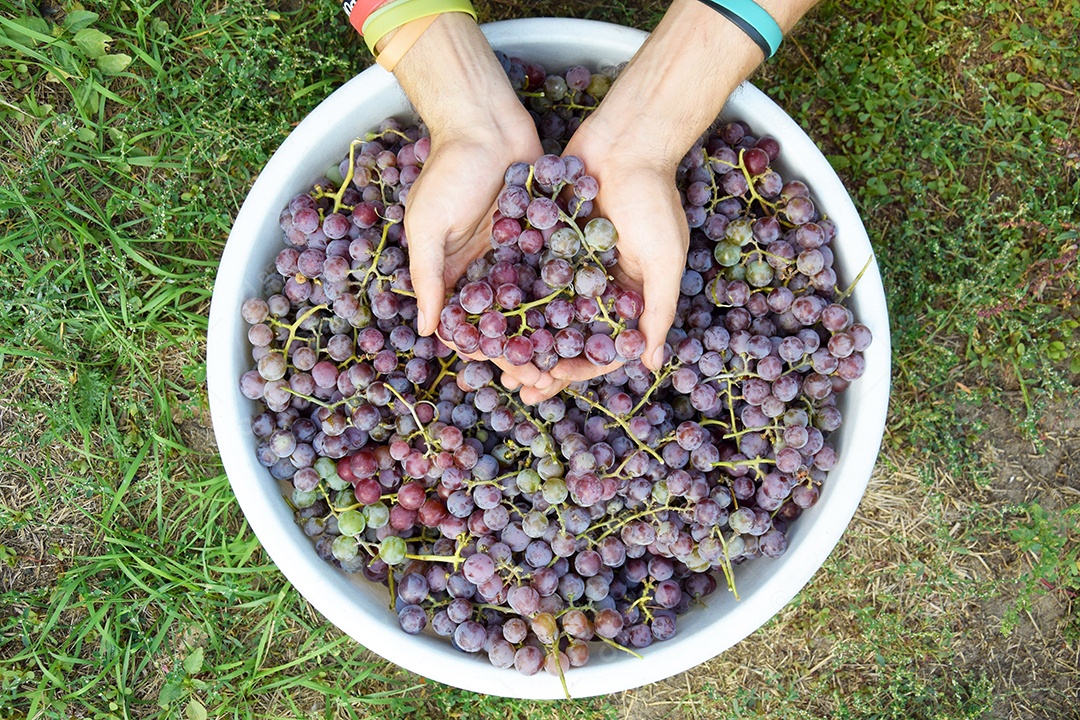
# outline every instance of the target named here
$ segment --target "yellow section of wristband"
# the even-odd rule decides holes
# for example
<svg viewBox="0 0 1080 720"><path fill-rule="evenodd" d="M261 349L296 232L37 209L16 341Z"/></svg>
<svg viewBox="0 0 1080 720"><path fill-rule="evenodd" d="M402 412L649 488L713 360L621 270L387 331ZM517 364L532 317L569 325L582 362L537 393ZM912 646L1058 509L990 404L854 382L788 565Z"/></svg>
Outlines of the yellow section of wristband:
<svg viewBox="0 0 1080 720"><path fill-rule="evenodd" d="M397 0L381 7L369 16L362 29L362 33L370 50L375 54L375 48L379 40L392 30L418 19L447 12L465 12L476 20L477 14L469 0Z"/></svg>

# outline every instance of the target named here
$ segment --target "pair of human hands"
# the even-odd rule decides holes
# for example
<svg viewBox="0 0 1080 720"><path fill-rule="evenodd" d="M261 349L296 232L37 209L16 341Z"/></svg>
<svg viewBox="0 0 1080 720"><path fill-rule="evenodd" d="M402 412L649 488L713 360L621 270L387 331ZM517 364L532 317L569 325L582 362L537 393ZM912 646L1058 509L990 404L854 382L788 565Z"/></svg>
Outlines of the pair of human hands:
<svg viewBox="0 0 1080 720"><path fill-rule="evenodd" d="M431 150L424 168L408 195L404 222L410 250L410 269L418 305L418 324L421 335L435 332L446 295L471 262L490 250L491 219L506 168L515 161L533 162L544 152L530 116L516 98L513 105L482 114L499 120L477 125L474 118L464 127L431 127ZM610 219L619 232L619 261L613 272L619 285L642 293L646 305L637 325L648 341L642 361L654 371L662 365L664 340L674 318L688 242L688 230L673 175L678 158L668 159L619 148L605 131L604 104L579 127L563 153L581 158L588 173L597 178L600 190L594 202L594 212ZM592 378L617 366L597 367L583 358L561 361L547 373L530 364L515 366L502 359L493 361L503 371L502 382L510 390L519 389L522 402L533 404L556 394L572 382ZM478 354L465 357L486 359Z"/></svg>
<svg viewBox="0 0 1080 720"><path fill-rule="evenodd" d="M674 317L690 233L675 184L675 171L682 156L716 119L728 97L765 56L744 30L707 4L691 0L672 0L667 12L598 106L574 133L564 153L578 156L600 185L593 211L611 220L618 232L619 260L614 273L617 284L642 293L645 308L637 324L648 342L642 361L654 371L662 364L664 343ZM429 127L432 145L425 167L408 195L404 220L410 251L410 267L418 304L420 333L430 334L436 331L447 288L452 288L470 262L488 251L491 218L505 169L514 162L534 162L543 152L533 121L519 101L483 33L468 14L451 12L440 15L396 66L394 74ZM532 404L558 393L572 381L592 378L614 367L597 367L581 359L562 361L546 374L531 365L519 367L499 362L507 388L521 388L521 400ZM817 0L757 0L786 33Z"/></svg>

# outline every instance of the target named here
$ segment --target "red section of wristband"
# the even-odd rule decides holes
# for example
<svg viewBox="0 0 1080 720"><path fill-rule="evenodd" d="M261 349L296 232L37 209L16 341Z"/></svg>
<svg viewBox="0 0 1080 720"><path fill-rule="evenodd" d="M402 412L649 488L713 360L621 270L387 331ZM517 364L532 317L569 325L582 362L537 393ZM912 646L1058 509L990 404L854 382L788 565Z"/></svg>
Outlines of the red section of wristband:
<svg viewBox="0 0 1080 720"><path fill-rule="evenodd" d="M364 23L371 14L384 5L394 0L356 0L349 15L350 24L362 35L362 28Z"/></svg>

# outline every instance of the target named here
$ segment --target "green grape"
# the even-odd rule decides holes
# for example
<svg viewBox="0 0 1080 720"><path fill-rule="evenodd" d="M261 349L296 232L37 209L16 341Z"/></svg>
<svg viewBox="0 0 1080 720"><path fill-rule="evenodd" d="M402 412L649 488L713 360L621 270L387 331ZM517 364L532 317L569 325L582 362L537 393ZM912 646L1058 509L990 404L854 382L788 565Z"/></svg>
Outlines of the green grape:
<svg viewBox="0 0 1080 720"><path fill-rule="evenodd" d="M332 490L341 491L351 486L349 482L344 480L335 472L325 478L326 481Z"/></svg>
<svg viewBox="0 0 1080 720"><path fill-rule="evenodd" d="M735 266L728 268L725 274L726 279L730 281L739 280L744 280L746 271L744 266L740 265L735 265Z"/></svg>
<svg viewBox="0 0 1080 720"><path fill-rule="evenodd" d="M521 492L528 494L534 493L539 490L542 482L542 478L537 471L531 468L526 468L518 473L516 480L517 485Z"/></svg>
<svg viewBox="0 0 1080 720"><path fill-rule="evenodd" d="M553 446L551 437L545 433L541 432L530 442L530 450L535 457L540 458L550 455L552 452Z"/></svg>
<svg viewBox="0 0 1080 720"><path fill-rule="evenodd" d="M529 102L530 108L536 112L541 114L552 109L554 102L548 97L541 96L539 97L530 97Z"/></svg>
<svg viewBox="0 0 1080 720"><path fill-rule="evenodd" d="M566 81L562 77L551 75L546 78L544 85L544 90L545 96L556 102L560 101L566 96L568 89Z"/></svg>
<svg viewBox="0 0 1080 720"><path fill-rule="evenodd" d="M557 460L553 455L541 458L537 464L536 469L541 479L545 480L554 477L560 477L564 475L564 467L562 463Z"/></svg>
<svg viewBox="0 0 1080 720"><path fill-rule="evenodd" d="M542 494L545 501L552 505L562 503L566 498L568 494L568 490L564 479L560 477L551 477L544 482L542 490Z"/></svg>
<svg viewBox="0 0 1080 720"><path fill-rule="evenodd" d="M333 188L340 186L344 180L341 175L338 165L334 165L327 168L327 169L324 173L324 177L330 181Z"/></svg>
<svg viewBox="0 0 1080 720"><path fill-rule="evenodd" d="M525 533L533 538L538 538L542 536L546 530L549 524L549 520L545 514L537 510L532 510L525 514L522 520L522 527Z"/></svg>
<svg viewBox="0 0 1080 720"><path fill-rule="evenodd" d="M366 518L362 513L356 510L346 510L339 515L338 519L338 523L340 531L343 535L355 537L364 531L366 527Z"/></svg>
<svg viewBox="0 0 1080 720"><path fill-rule="evenodd" d="M651 495L653 501L658 504L663 505L667 503L671 497L667 487L666 482L661 480L655 483L652 488Z"/></svg>
<svg viewBox="0 0 1080 720"><path fill-rule="evenodd" d="M730 222L725 233L725 238L728 242L742 246L750 242L753 238L752 224L749 220L743 219L739 219Z"/></svg>
<svg viewBox="0 0 1080 720"><path fill-rule="evenodd" d="M345 562L353 559L357 556L359 546L357 540L353 537L342 535L335 538L332 544L331 550L334 557L340 561Z"/></svg>
<svg viewBox="0 0 1080 720"><path fill-rule="evenodd" d="M333 497L332 507L339 508L348 507L356 503L355 495L350 486L349 490L343 489L336 493Z"/></svg>
<svg viewBox="0 0 1080 720"><path fill-rule="evenodd" d="M739 247L728 242L720 242L715 246L713 254L718 264L724 267L731 267L737 265L741 256L741 251Z"/></svg>
<svg viewBox="0 0 1080 720"><path fill-rule="evenodd" d="M317 491L305 491L294 489L292 496L292 504L297 508L302 509L311 507L319 498Z"/></svg>
<svg viewBox="0 0 1080 720"><path fill-rule="evenodd" d="M491 453L501 465L510 465L512 462L516 452L516 449L506 444L500 444L493 449Z"/></svg>
<svg viewBox="0 0 1080 720"><path fill-rule="evenodd" d="M597 73L592 75L588 86L586 90L587 93L598 100L602 99L607 93L611 86L611 79L604 75Z"/></svg>
<svg viewBox="0 0 1080 720"><path fill-rule="evenodd" d="M406 544L402 538L395 536L390 536L381 541L378 556L386 563L392 566L400 564L405 560Z"/></svg>
<svg viewBox="0 0 1080 720"><path fill-rule="evenodd" d="M361 304L355 314L350 318L349 322L353 327L362 328L370 326L374 323L374 316L369 308L362 304Z"/></svg>
<svg viewBox="0 0 1080 720"><path fill-rule="evenodd" d="M385 503L381 501L368 505L363 508L363 512L368 528L378 529L386 525L389 520L389 510Z"/></svg>
<svg viewBox="0 0 1080 720"><path fill-rule="evenodd" d="M687 557L683 559L684 563L691 572L700 573L708 572L710 568L710 563L702 558L698 552L696 547Z"/></svg>
<svg viewBox="0 0 1080 720"><path fill-rule="evenodd" d="M334 461L327 457L320 457L315 462L313 467L322 479L327 479L332 475L336 475L336 465Z"/></svg>
<svg viewBox="0 0 1080 720"><path fill-rule="evenodd" d="M571 260L580 251L581 243L577 233L573 228L565 227L557 230L552 234L548 241L549 248L553 256Z"/></svg>
<svg viewBox="0 0 1080 720"><path fill-rule="evenodd" d="M617 231L612 223L604 218L594 218L586 224L584 230L585 244L591 249L598 252L604 252L615 247L618 237Z"/></svg>
<svg viewBox="0 0 1080 720"><path fill-rule="evenodd" d="M758 287L764 287L770 284L773 278L773 269L765 260L757 260L747 264L745 271L746 280L751 286Z"/></svg>

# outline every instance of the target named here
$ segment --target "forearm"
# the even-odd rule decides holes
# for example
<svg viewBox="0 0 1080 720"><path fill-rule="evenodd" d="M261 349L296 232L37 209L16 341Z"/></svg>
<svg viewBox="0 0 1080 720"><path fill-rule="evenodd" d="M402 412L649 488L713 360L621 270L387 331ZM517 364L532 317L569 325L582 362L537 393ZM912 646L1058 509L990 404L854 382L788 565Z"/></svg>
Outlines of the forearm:
<svg viewBox="0 0 1080 720"><path fill-rule="evenodd" d="M396 66L393 73L437 141L441 132L453 132L453 128L530 123L528 115L517 98L485 37L473 19L464 13L447 13L440 16L422 35ZM379 43L381 47L393 38L391 33Z"/></svg>
<svg viewBox="0 0 1080 720"><path fill-rule="evenodd" d="M633 152L645 152L659 165L672 165L714 121L730 94L764 59L761 50L744 32L717 12L698 0L674 0L666 15L625 69L607 96L590 130L613 144L626 145L632 142ZM775 18L785 34L819 0L762 0L758 3Z"/></svg>

